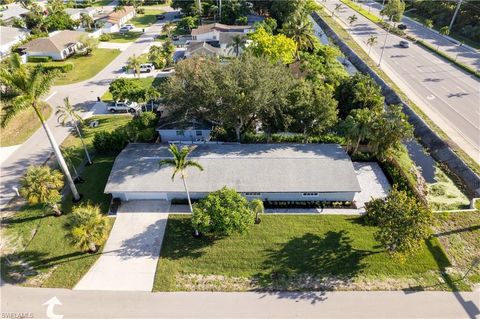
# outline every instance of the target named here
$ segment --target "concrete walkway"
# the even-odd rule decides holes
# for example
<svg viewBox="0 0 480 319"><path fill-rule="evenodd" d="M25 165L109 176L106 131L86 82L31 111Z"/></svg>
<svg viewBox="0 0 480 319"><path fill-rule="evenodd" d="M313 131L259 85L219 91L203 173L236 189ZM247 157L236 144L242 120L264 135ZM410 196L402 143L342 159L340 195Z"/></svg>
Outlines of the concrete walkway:
<svg viewBox="0 0 480 319"><path fill-rule="evenodd" d="M116 220L102 255L75 287L74 290L106 290L129 291L152 291L154 278L163 238L168 217L169 203L165 201L130 201L122 204L117 214Z"/></svg>

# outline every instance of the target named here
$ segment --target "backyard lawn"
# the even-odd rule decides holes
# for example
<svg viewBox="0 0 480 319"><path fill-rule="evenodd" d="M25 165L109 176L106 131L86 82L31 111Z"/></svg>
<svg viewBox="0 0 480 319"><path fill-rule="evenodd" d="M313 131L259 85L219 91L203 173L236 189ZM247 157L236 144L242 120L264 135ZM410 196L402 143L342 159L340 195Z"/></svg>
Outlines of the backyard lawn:
<svg viewBox="0 0 480 319"><path fill-rule="evenodd" d="M435 290L470 289L463 282L458 281L453 284L451 278L445 283L440 274L441 270L450 265L437 239L433 238L425 243L417 254L408 258L406 262L391 257L380 248L373 237L374 227L363 226L359 217L332 215L263 215L261 224L253 226L248 234L216 239L205 237L198 239L193 238L189 215L170 215L158 265L154 286L155 291L219 291L272 290L388 290L398 289Z"/></svg>
<svg viewBox="0 0 480 319"><path fill-rule="evenodd" d="M2 219L2 237L5 242L2 260L2 277L8 281L27 286L72 288L89 269L100 255L84 253L69 245L65 238L66 232L65 226L68 215L72 209L71 195L67 195L62 205L63 216L56 218L50 215L45 215L43 210L37 206L33 207L26 205L18 212ZM110 201L110 196L103 193L115 156L97 156L93 158L94 164L85 168L81 175L85 179L85 183L77 185L78 190L83 196L82 203L89 202L100 205L102 212L107 213ZM91 148L94 132L103 130L108 131L124 125L130 120L131 116L116 115L112 116L96 116L100 124L97 128L84 128L87 145ZM72 135L61 145L75 147L80 156L84 156L80 140ZM109 218L111 228L114 220Z"/></svg>
<svg viewBox="0 0 480 319"><path fill-rule="evenodd" d="M99 49L94 50L91 56L73 56L66 61L74 64L73 69L72 70L60 75L60 77L55 81L54 85L63 85L70 84L83 81L88 79L94 76L103 69L120 54L120 51L115 49L103 49L99 48ZM56 62L49 62L52 63L58 63Z"/></svg>
<svg viewBox="0 0 480 319"><path fill-rule="evenodd" d="M144 7L145 13L143 14L138 14L128 22L131 23L136 27L139 28L145 28L149 26L157 21L156 15L164 13L164 11L163 10L148 8L149 7Z"/></svg>
<svg viewBox="0 0 480 319"><path fill-rule="evenodd" d="M123 43L132 42L138 39L143 33L144 32L138 31L128 31L130 32L126 32L120 33L119 32L108 34L111 36L111 40L107 41L110 42L119 43Z"/></svg>
<svg viewBox="0 0 480 319"><path fill-rule="evenodd" d="M33 108L29 107L24 111L19 114L15 117L4 127L0 127L0 146L3 147L16 145L25 142L41 125L40 121ZM52 110L48 104L44 103L42 106L42 112L43 116L47 119L51 116ZM4 114L3 113L3 108L0 113Z"/></svg>

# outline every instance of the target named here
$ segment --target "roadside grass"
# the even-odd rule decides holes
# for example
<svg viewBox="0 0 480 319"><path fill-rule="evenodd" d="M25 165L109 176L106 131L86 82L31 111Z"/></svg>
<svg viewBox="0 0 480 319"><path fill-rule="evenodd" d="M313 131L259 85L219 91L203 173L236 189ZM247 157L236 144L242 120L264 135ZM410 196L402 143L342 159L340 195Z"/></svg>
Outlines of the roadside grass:
<svg viewBox="0 0 480 319"><path fill-rule="evenodd" d="M445 290L470 289L463 282L452 279L455 285L438 280L441 271L450 264L437 239L433 238L427 241L416 254L409 257L405 261L389 256L374 239L373 234L376 228L363 225L360 217L340 215L263 215L261 224L252 226L247 234L214 239L207 237L193 238L190 215L170 215L168 221L154 283L154 291L221 291L276 290L306 291L313 290L397 290L402 289L425 290Z"/></svg>
<svg viewBox="0 0 480 319"><path fill-rule="evenodd" d="M373 60L351 36L345 29L324 10L318 10L317 12L321 17L332 29L359 57L383 79L402 99L406 103L426 122L428 126L438 134L466 164L468 166L476 173L480 175L480 165L448 137L439 126L436 125L413 101L409 99L407 95L393 82L383 70L381 70Z"/></svg>
<svg viewBox="0 0 480 319"><path fill-rule="evenodd" d="M135 41L144 33L140 31L128 31L130 32L119 33L121 32L112 33L108 34L111 36L111 40L107 41L109 42L118 43L126 43Z"/></svg>
<svg viewBox="0 0 480 319"><path fill-rule="evenodd" d="M27 140L33 133L41 127L41 123L33 108L29 107L24 111L20 113L14 118L4 127L0 127L0 146L3 147L11 146L21 144ZM42 103L42 113L46 120L51 116L52 110L50 106L46 103ZM4 114L3 103L2 104L2 108L0 111L1 114Z"/></svg>
<svg viewBox="0 0 480 319"><path fill-rule="evenodd" d="M80 82L88 79L94 76L103 69L120 54L120 50L114 49L105 49L99 48L94 50L90 56L74 56L69 58L67 62L73 63L73 69L60 75L53 85L65 85ZM49 62L53 64L58 63L65 63L63 62Z"/></svg>
<svg viewBox="0 0 480 319"><path fill-rule="evenodd" d="M470 202L468 198L450 177L437 165L435 169L435 178L436 182L428 185L427 199L430 206L433 210L445 210L468 209Z"/></svg>
<svg viewBox="0 0 480 319"><path fill-rule="evenodd" d="M145 14L138 14L133 18L131 19L129 23L132 23L134 26L139 28L148 27L157 21L156 15L164 13L165 11L157 9L155 9L147 7L141 7L145 10Z"/></svg>
<svg viewBox="0 0 480 319"><path fill-rule="evenodd" d="M446 213L436 214L437 220L437 224L435 227L436 236L441 243L445 252L452 264L453 272L459 273L457 274L463 277L471 267L474 258L480 258L480 209L474 212ZM480 265L475 268L472 268L467 277L468 282L471 286L476 283L480 283Z"/></svg>
<svg viewBox="0 0 480 319"><path fill-rule="evenodd" d="M139 78L134 79L140 83L142 87L146 88L153 87L157 89L159 89L161 85L165 80L165 78L157 77L152 77ZM112 93L111 95L110 91L107 91L102 95L101 100L105 102L109 102L113 100Z"/></svg>
<svg viewBox="0 0 480 319"><path fill-rule="evenodd" d="M67 233L65 226L73 206L69 195L64 201L62 207L64 214L59 217L54 217L37 206L33 207L26 205L18 212L1 221L4 229L3 238L10 238L21 245L2 257L2 278L8 282L25 286L44 287L72 288L89 269L98 258L101 252L94 254L84 253L73 247L68 243L65 237ZM77 185L79 190L84 196L82 203L87 201L98 205L102 208L102 212L107 213L110 198L102 193L115 157L97 157L94 164L86 168L83 175L86 181L83 185ZM109 232L113 224L114 219L109 219Z"/></svg>
<svg viewBox="0 0 480 319"><path fill-rule="evenodd" d="M381 23L382 21L382 19L374 14L368 11L356 4L352 1L348 0L340 0L342 3L350 7L365 17L373 22L377 23Z"/></svg>
<svg viewBox="0 0 480 319"><path fill-rule="evenodd" d="M94 7L105 6L109 5L112 1L113 0L98 0L93 3L93 5Z"/></svg>

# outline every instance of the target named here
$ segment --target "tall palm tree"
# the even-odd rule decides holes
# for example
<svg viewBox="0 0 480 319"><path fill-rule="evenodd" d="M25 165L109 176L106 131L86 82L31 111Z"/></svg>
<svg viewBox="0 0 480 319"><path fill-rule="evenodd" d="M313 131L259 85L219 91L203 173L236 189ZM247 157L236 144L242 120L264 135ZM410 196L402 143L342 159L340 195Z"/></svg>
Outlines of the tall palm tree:
<svg viewBox="0 0 480 319"><path fill-rule="evenodd" d="M343 7L342 4L335 4L334 12L333 10L332 13L332 18L335 14L335 12L339 12L342 7Z"/></svg>
<svg viewBox="0 0 480 319"><path fill-rule="evenodd" d="M67 125L70 122L74 127L80 139L86 155L89 166L92 164L92 161L86 145L84 141L83 136L79 128L78 123L82 123L83 119L81 117L79 113L69 102L69 97L64 97L64 106L58 106L55 114L57 117L57 122L63 126Z"/></svg>
<svg viewBox="0 0 480 319"><path fill-rule="evenodd" d="M357 152L361 141L365 140L370 134L375 112L367 108L362 109L356 109L352 110L345 120L343 126L345 130L345 134L349 142L348 148L350 148L351 144L356 144L351 154L353 155Z"/></svg>
<svg viewBox="0 0 480 319"><path fill-rule="evenodd" d="M232 40L227 46L228 49L229 47L229 52L234 52L237 58L239 56L241 51L245 49L247 41L247 39L245 36L241 35L235 35L232 39Z"/></svg>
<svg viewBox="0 0 480 319"><path fill-rule="evenodd" d="M347 18L350 25L350 26L354 25L352 24L358 20L358 17L354 14L352 15Z"/></svg>
<svg viewBox="0 0 480 319"><path fill-rule="evenodd" d="M162 28L162 31L166 33L168 38L172 37L171 36L172 31L176 28L176 24L170 21L166 23L165 23Z"/></svg>
<svg viewBox="0 0 480 319"><path fill-rule="evenodd" d="M282 29L284 34L289 37L296 42L297 46L297 59L301 51L305 51L312 50L317 46L318 40L315 35L313 29L313 24L304 13L298 12L288 21L284 24Z"/></svg>
<svg viewBox="0 0 480 319"><path fill-rule="evenodd" d="M140 65L142 64L141 57L137 56L134 53L132 56L128 58L127 63L127 69L129 70L133 70L134 72L134 76L135 76L139 77L140 73Z"/></svg>
<svg viewBox="0 0 480 319"><path fill-rule="evenodd" d="M160 161L160 166L172 166L174 169L172 176L172 182L177 174L179 173L183 182L189 206L190 212L193 213L193 209L188 188L186 180L187 176L186 172L187 168L192 167L196 168L203 172L204 168L197 162L192 160L187 160L187 156L194 150L194 147L189 147L185 146L180 151L174 143L169 146L169 150L173 157L172 159L164 159ZM198 236L198 232L195 228L195 235Z"/></svg>
<svg viewBox="0 0 480 319"><path fill-rule="evenodd" d="M19 190L20 195L31 205L41 204L52 209L56 216L60 216L62 213L57 204L61 201L61 196L60 192L64 185L63 176L59 170L53 170L47 166L30 166L27 170L25 174L20 180L20 184L21 186Z"/></svg>
<svg viewBox="0 0 480 319"><path fill-rule="evenodd" d="M91 29L91 27L94 22L93 18L88 14L86 13L81 13L80 16L80 22L82 26L88 29Z"/></svg>
<svg viewBox="0 0 480 319"><path fill-rule="evenodd" d="M65 147L61 149L63 155L67 163L73 171L74 175L74 181L81 182L84 180L79 176L77 169L76 171L75 162L75 161L81 159L77 153L74 147Z"/></svg>
<svg viewBox="0 0 480 319"><path fill-rule="evenodd" d="M67 166L56 141L51 131L46 122L45 118L40 110L40 98L49 91L55 77L55 73L45 71L40 64L33 68L30 68L22 64L19 55L16 53L12 55L9 67L0 69L0 81L18 94L12 101L12 105L5 116L2 124L5 125L13 118L22 111L30 107L33 108L39 119L56 156L59 165L65 176L68 185L73 195L74 201L79 201L81 198L76 188Z"/></svg>
<svg viewBox="0 0 480 319"><path fill-rule="evenodd" d="M93 253L97 251L97 245L102 245L107 236L108 230L108 217L101 214L99 207L88 204L89 205L82 205L74 208L71 215L69 217L67 225L68 229L67 237L70 241L72 245L84 251L87 251Z"/></svg>
<svg viewBox="0 0 480 319"><path fill-rule="evenodd" d="M377 44L378 41L376 36L373 35L369 37L367 41L367 46L369 46L368 56L369 55L370 55L371 48L376 44Z"/></svg>

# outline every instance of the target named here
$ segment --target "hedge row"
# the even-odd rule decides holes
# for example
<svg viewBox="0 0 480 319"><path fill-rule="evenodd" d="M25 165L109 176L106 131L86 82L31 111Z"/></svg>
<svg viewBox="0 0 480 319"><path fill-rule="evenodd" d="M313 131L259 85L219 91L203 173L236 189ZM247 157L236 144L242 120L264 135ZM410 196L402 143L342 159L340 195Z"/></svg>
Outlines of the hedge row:
<svg viewBox="0 0 480 319"><path fill-rule="evenodd" d="M28 56L27 58L27 62L39 63L48 62L49 62L53 59L49 56Z"/></svg>
<svg viewBox="0 0 480 319"><path fill-rule="evenodd" d="M344 137L333 134L326 134L319 136L306 136L303 134L293 134L289 135L281 134L273 134L269 137L265 134L261 133L257 134L253 133L245 133L242 137L242 143L307 143L328 143L339 144L343 145L347 143L346 142Z"/></svg>
<svg viewBox="0 0 480 319"><path fill-rule="evenodd" d="M65 73L69 71L73 70L73 64L69 62L61 63L53 62L51 63L46 63L42 64L43 68L48 71L58 71L62 73Z"/></svg>

